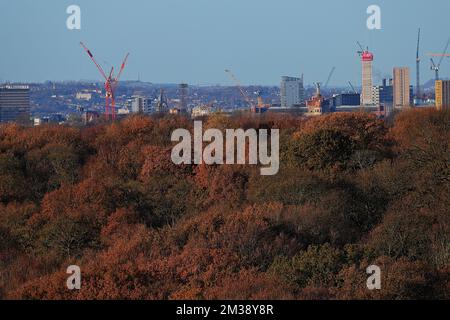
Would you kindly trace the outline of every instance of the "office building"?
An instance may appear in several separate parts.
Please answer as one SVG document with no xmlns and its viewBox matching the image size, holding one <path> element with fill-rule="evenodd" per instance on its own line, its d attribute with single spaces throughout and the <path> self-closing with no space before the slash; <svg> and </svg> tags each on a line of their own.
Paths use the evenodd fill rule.
<svg viewBox="0 0 450 320">
<path fill-rule="evenodd" d="M 335 96 L 335 105 L 338 106 L 359 106 L 360 102 L 360 94 L 352 93 L 346 93 L 344 94 L 340 94 Z"/>
<path fill-rule="evenodd" d="M 380 104 L 380 98 L 381 86 L 373 86 L 372 89 L 372 101 L 375 106 L 379 106 Z"/>
<path fill-rule="evenodd" d="M 17 122 L 26 123 L 30 122 L 30 98 L 29 87 L 24 85 L 7 85 L 3 86 L 0 86 L 0 123 L 13 122 Z"/>
<path fill-rule="evenodd" d="M 373 101 L 375 105 L 384 105 L 388 104 L 392 105 L 393 103 L 393 80 L 389 78 L 389 83 L 388 84 L 387 79 L 383 79 L 382 85 L 380 86 L 374 86 L 372 91 L 373 97 Z"/>
<path fill-rule="evenodd" d="M 291 77 L 283 76 L 281 83 L 281 108 L 291 108 L 295 106 L 298 106 L 304 103 L 304 95 L 303 76 L 300 78 Z"/>
<path fill-rule="evenodd" d="M 378 96 L 379 94 L 379 100 L 380 104 L 388 104 L 392 105 L 393 103 L 393 79 L 383 79 L 382 86 L 379 87 L 379 91 Z"/>
<path fill-rule="evenodd" d="M 329 104 L 330 112 L 352 111 L 356 110 L 360 108 L 360 94 L 354 93 L 346 93 L 342 94 L 338 94 L 329 99 Z"/>
<path fill-rule="evenodd" d="M 393 73 L 394 77 L 393 82 L 393 104 L 394 108 L 400 108 L 409 107 L 411 104 L 411 92 L 410 77 L 410 73 L 409 68 L 405 67 L 399 68 L 394 68 Z"/>
<path fill-rule="evenodd" d="M 436 99 L 435 97 L 436 108 L 439 110 L 449 109 L 450 107 L 450 80 L 437 80 L 435 86 L 435 91 Z"/>
<path fill-rule="evenodd" d="M 393 79 L 383 79 L 381 86 L 377 86 L 373 87 L 373 100 L 374 104 L 379 110 L 383 110 L 387 116 L 393 109 Z"/>
<path fill-rule="evenodd" d="M 133 96 L 133 99 L 131 103 L 131 112 L 134 113 L 148 113 L 148 108 L 149 110 L 148 104 L 148 100 L 146 97 L 140 96 Z"/>
</svg>

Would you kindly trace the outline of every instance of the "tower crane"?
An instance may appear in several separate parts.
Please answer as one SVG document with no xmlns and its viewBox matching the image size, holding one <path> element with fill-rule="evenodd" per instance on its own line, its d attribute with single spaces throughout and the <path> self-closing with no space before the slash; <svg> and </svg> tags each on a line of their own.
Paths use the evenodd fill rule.
<svg viewBox="0 0 450 320">
<path fill-rule="evenodd" d="M 126 55 L 121 65 L 119 72 L 116 77 L 114 74 L 114 67 L 112 67 L 108 75 L 105 72 L 98 62 L 97 62 L 92 53 L 82 41 L 80 44 L 86 52 L 90 58 L 96 66 L 99 71 L 105 82 L 106 102 L 105 105 L 105 118 L 109 120 L 110 116 L 113 121 L 114 121 L 116 117 L 115 104 L 115 92 L 118 86 L 120 78 L 125 68 L 129 55 L 129 53 Z"/>
<path fill-rule="evenodd" d="M 366 52 L 370 51 L 369 50 L 369 49 L 367 46 L 365 50 L 364 48 L 359 41 L 357 41 L 357 45 L 358 45 L 360 49 L 361 50 L 356 52 L 361 56 Z"/>
<path fill-rule="evenodd" d="M 359 94 L 358 93 L 355 89 L 352 83 L 349 81 L 348 83 L 351 88 L 355 94 Z"/>
<path fill-rule="evenodd" d="M 226 69 L 225 71 L 231 78 L 236 84 L 240 92 L 244 99 L 250 107 L 251 108 L 251 112 L 256 112 L 256 110 L 257 110 L 255 105 L 243 89 L 239 81 L 230 70 Z"/>
<path fill-rule="evenodd" d="M 444 49 L 442 54 L 429 54 L 429 56 L 436 57 L 440 57 L 440 59 L 436 65 L 433 58 L 430 58 L 431 64 L 431 70 L 435 71 L 435 79 L 436 81 L 440 79 L 439 77 L 439 73 L 440 67 L 446 54 L 448 48 L 450 44 L 450 38 L 449 38 Z"/>
<path fill-rule="evenodd" d="M 418 32 L 417 46 L 416 57 L 416 98 L 420 99 L 421 97 L 420 74 L 420 64 L 421 60 L 419 55 L 420 45 L 420 40 L 421 30 L 419 27 Z"/>
<path fill-rule="evenodd" d="M 334 73 L 336 69 L 336 67 L 333 67 L 330 72 L 326 82 L 325 81 L 325 85 L 322 87 L 323 89 L 327 88 Z"/>
</svg>

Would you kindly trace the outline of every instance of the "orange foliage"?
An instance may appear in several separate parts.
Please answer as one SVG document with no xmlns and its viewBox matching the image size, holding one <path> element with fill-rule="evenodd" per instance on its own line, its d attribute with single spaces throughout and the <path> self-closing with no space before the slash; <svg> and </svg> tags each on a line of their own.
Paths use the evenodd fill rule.
<svg viewBox="0 0 450 320">
<path fill-rule="evenodd" d="M 178 166 L 172 163 L 170 134 L 177 128 L 193 129 L 192 121 L 182 117 L 154 117 L 134 116 L 118 122 L 83 128 L 48 126 L 29 128 L 13 125 L 0 125 L 0 298 L 35 299 L 372 299 L 448 299 L 450 295 L 449 214 L 449 152 L 450 134 L 448 113 L 429 110 L 413 110 L 398 114 L 392 124 L 365 113 L 332 114 L 312 119 L 268 113 L 260 117 L 214 115 L 204 121 L 204 128 L 276 128 L 281 130 L 282 162 L 278 176 L 264 177 L 252 166 Z M 66 267 L 74 264 L 81 266 L 82 288 L 78 292 L 66 289 Z M 382 268 L 382 290 L 368 291 L 366 267 L 373 263 Z"/>
</svg>

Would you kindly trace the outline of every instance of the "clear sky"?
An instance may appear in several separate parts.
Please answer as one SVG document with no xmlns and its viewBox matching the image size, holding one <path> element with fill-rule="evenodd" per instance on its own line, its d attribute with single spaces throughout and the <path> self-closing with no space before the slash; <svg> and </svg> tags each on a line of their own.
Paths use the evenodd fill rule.
<svg viewBox="0 0 450 320">
<path fill-rule="evenodd" d="M 0 81 L 24 81 L 100 79 L 96 69 L 79 45 L 80 39 L 87 44 L 105 67 L 118 66 L 126 52 L 132 53 L 123 78 L 127 80 L 137 79 L 139 72 L 142 80 L 157 83 L 232 84 L 223 69 L 230 68 L 244 84 L 278 85 L 281 76 L 304 73 L 306 82 L 325 81 L 332 67 L 337 66 L 331 85 L 345 85 L 349 80 L 360 85 L 360 70 L 356 41 L 369 46 L 375 55 L 374 70 L 375 80 L 392 72 L 392 66 L 410 66 L 414 79 L 417 28 L 422 27 L 422 80 L 433 78 L 429 60 L 424 53 L 442 51 L 450 32 L 450 0 L 444 0 L 237 0 L 41 0 L 0 0 Z M 366 8 L 372 4 L 380 5 L 382 12 L 382 30 L 369 31 L 366 26 Z M 66 29 L 67 7 L 72 4 L 80 5 L 82 12 L 82 29 L 78 31 Z M 443 61 L 441 73 L 444 78 L 450 76 L 450 58 Z"/>
</svg>

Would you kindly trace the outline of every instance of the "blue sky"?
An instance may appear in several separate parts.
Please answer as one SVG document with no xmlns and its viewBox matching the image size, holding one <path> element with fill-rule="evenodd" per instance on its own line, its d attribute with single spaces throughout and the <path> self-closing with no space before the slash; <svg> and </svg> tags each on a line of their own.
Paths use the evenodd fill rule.
<svg viewBox="0 0 450 320">
<path fill-rule="evenodd" d="M 358 86 L 360 82 L 360 67 L 357 55 L 357 40 L 371 48 L 375 55 L 374 67 L 377 78 L 392 73 L 392 66 L 410 66 L 415 73 L 415 49 L 418 26 L 422 27 L 422 80 L 430 80 L 433 76 L 426 52 L 441 52 L 450 33 L 450 0 L 421 1 L 411 0 L 241 0 L 86 0 L 0 0 L 0 81 L 29 81 L 99 79 L 99 74 L 79 45 L 80 39 L 86 43 L 106 68 L 119 65 L 126 52 L 132 53 L 123 78 L 127 80 L 137 79 L 139 72 L 142 80 L 157 83 L 232 84 L 223 69 L 230 68 L 244 84 L 278 85 L 281 76 L 304 73 L 306 82 L 325 81 L 332 67 L 337 66 L 331 85 L 344 85 L 350 80 Z M 366 8 L 373 3 L 382 8 L 382 30 L 369 31 L 366 27 Z M 66 8 L 72 4 L 80 5 L 82 12 L 82 30 L 76 31 L 66 29 Z M 450 58 L 442 63 L 442 76 L 450 76 Z"/>
</svg>

